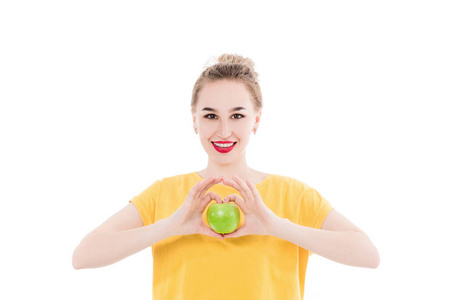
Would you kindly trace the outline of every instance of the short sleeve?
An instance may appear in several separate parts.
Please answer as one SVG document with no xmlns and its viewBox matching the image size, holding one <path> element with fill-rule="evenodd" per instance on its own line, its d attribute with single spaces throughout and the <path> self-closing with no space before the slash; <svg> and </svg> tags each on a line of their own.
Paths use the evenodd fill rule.
<svg viewBox="0 0 449 300">
<path fill-rule="evenodd" d="M 146 226 L 154 223 L 154 214 L 159 192 L 161 180 L 156 180 L 152 185 L 147 188 L 137 196 L 135 196 L 128 202 L 134 204 L 138 210 L 141 216 L 144 226 Z"/>
<path fill-rule="evenodd" d="M 311 187 L 307 187 L 305 191 L 301 200 L 300 211 L 300 221 L 301 225 L 319 229 L 321 228 L 322 224 L 329 213 L 333 208 L 327 200 L 321 196 L 319 192 Z"/>
</svg>

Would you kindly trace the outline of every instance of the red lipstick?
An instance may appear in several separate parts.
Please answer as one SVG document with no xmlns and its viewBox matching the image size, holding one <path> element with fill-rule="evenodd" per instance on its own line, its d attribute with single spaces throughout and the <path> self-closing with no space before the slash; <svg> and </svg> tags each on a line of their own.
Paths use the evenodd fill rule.
<svg viewBox="0 0 449 300">
<path fill-rule="evenodd" d="M 227 153 L 233 150 L 234 147 L 237 142 L 227 141 L 218 141 L 216 142 L 212 142 L 213 146 L 214 146 L 215 150 L 221 153 Z M 227 147 L 222 147 L 215 145 L 217 144 L 221 144 L 219 145 L 226 144 L 233 144 Z"/>
</svg>

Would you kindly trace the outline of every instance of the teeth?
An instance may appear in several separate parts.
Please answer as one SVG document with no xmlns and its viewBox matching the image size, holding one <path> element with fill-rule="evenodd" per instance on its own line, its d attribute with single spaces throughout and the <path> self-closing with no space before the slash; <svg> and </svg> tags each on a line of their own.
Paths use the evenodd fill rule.
<svg viewBox="0 0 449 300">
<path fill-rule="evenodd" d="M 222 148 L 226 148 L 232 146 L 234 143 L 221 144 L 213 143 L 215 145 Z"/>
</svg>

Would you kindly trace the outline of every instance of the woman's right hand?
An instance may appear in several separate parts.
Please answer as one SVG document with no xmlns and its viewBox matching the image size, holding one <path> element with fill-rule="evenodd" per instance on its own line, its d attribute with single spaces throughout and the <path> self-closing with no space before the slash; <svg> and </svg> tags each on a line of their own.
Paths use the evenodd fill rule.
<svg viewBox="0 0 449 300">
<path fill-rule="evenodd" d="M 198 181 L 195 186 L 191 189 L 182 206 L 177 209 L 169 218 L 169 222 L 175 235 L 179 235 L 202 234 L 223 239 L 223 235 L 215 232 L 203 222 L 203 212 L 212 199 L 219 203 L 224 203 L 218 194 L 211 192 L 205 194 L 208 189 L 217 184 L 223 180 L 223 176 L 216 178 L 212 176 L 206 179 Z"/>
</svg>

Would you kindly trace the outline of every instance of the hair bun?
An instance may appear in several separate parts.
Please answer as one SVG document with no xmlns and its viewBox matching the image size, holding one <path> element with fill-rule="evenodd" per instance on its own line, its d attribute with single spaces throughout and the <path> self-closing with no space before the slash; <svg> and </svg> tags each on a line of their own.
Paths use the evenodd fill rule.
<svg viewBox="0 0 449 300">
<path fill-rule="evenodd" d="M 235 54 L 228 54 L 224 53 L 218 57 L 211 57 L 204 67 L 204 69 L 195 83 L 192 93 L 191 108 L 193 113 L 196 111 L 196 107 L 201 89 L 208 83 L 212 81 L 223 80 L 229 79 L 230 80 L 239 80 L 245 84 L 251 94 L 251 97 L 254 102 L 254 107 L 258 112 L 263 106 L 262 96 L 259 84 L 258 74 L 254 69 L 254 63 L 251 59 Z"/>
<path fill-rule="evenodd" d="M 235 54 L 223 54 L 218 57 L 218 63 L 229 64 L 240 64 L 248 67 L 255 76 L 256 80 L 258 77 L 258 73 L 254 71 L 256 70 L 254 68 L 255 64 L 254 63 L 250 58 L 246 58 L 242 56 Z"/>
</svg>

